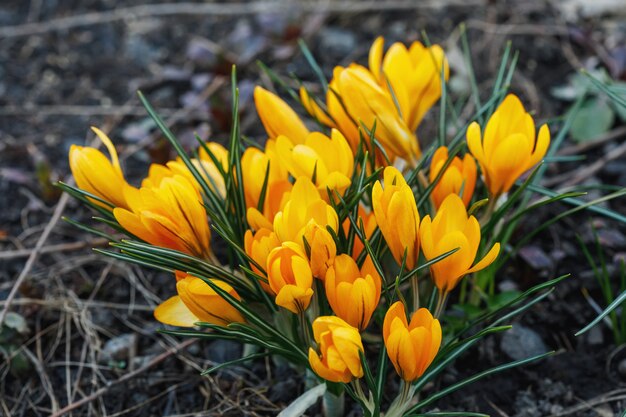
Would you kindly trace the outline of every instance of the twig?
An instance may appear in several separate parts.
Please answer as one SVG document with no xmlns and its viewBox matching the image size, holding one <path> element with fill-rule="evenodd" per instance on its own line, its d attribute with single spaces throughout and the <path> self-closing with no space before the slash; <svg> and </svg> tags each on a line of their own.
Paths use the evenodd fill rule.
<svg viewBox="0 0 626 417">
<path fill-rule="evenodd" d="M 580 153 L 594 148 L 605 144 L 613 140 L 622 136 L 626 136 L 626 126 L 620 126 L 602 135 L 595 139 L 588 141 L 582 142 L 582 143 L 564 148 L 557 154 L 560 156 L 575 155 Z"/>
<path fill-rule="evenodd" d="M 24 280 L 32 268 L 44 244 L 48 238 L 52 230 L 55 226 L 60 218 L 69 198 L 69 194 L 64 193 L 59 200 L 52 217 L 46 226 L 35 247 L 27 260 L 25 265 L 13 286 L 11 291 L 6 299 L 4 307 L 0 313 L 0 326 L 2 324 L 11 304 Z"/>
<path fill-rule="evenodd" d="M 73 242 L 58 244 L 44 246 L 40 249 L 39 254 L 45 254 L 50 253 L 72 251 L 82 249 L 86 247 L 92 247 L 106 245 L 109 240 L 102 238 L 81 242 Z M 35 249 L 28 248 L 24 249 L 12 250 L 0 252 L 0 260 L 5 260 L 29 256 L 33 253 Z"/>
<path fill-rule="evenodd" d="M 626 142 L 625 142 L 608 152 L 601 158 L 597 160 L 593 163 L 583 168 L 576 168 L 574 172 L 569 171 L 557 176 L 548 179 L 544 182 L 544 186 L 551 187 L 558 185 L 561 187 L 566 187 L 575 185 L 589 178 L 606 166 L 608 162 L 615 160 L 626 154 Z"/>
<path fill-rule="evenodd" d="M 269 1 L 262 1 L 247 3 L 176 3 L 150 4 L 128 7 L 122 7 L 102 12 L 94 12 L 54 19 L 44 22 L 28 23 L 0 28 L 0 38 L 13 38 L 39 34 L 55 31 L 125 20 L 152 17 L 191 16 L 231 16 L 252 15 L 262 13 L 280 13 L 288 9 L 293 9 L 308 13 L 315 12 L 338 13 L 354 13 L 385 10 L 411 10 L 440 9 L 443 5 L 437 0 L 425 0 L 418 2 L 414 0 L 397 0 L 395 1 L 309 1 L 303 2 Z M 483 4 L 483 0 L 446 0 L 446 6 L 473 7 Z"/>
<path fill-rule="evenodd" d="M 145 365 L 135 370 L 124 375 L 118 379 L 110 383 L 106 386 L 79 400 L 68 405 L 55 413 L 51 414 L 50 417 L 60 417 L 69 412 L 102 396 L 111 388 L 117 385 L 125 382 L 137 376 L 143 372 L 181 350 L 196 342 L 198 339 L 192 338 L 179 343 L 175 346 L 157 356 Z"/>
</svg>

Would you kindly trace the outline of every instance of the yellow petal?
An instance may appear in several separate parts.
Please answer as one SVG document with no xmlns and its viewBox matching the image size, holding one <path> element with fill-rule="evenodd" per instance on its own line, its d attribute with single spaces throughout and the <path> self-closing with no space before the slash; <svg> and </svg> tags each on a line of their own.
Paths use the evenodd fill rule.
<svg viewBox="0 0 626 417">
<path fill-rule="evenodd" d="M 155 319 L 164 324 L 183 327 L 193 327 L 196 322 L 200 321 L 186 306 L 178 295 L 170 298 L 162 303 L 155 309 L 154 313 Z"/>
</svg>

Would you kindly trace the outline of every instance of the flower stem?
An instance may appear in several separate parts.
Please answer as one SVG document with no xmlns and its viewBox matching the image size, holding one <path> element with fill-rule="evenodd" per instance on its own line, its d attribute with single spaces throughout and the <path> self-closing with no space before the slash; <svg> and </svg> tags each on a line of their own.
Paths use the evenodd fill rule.
<svg viewBox="0 0 626 417">
<path fill-rule="evenodd" d="M 443 312 L 445 308 L 445 304 L 446 304 L 449 292 L 440 290 L 439 292 L 438 290 L 438 298 L 435 310 L 434 316 L 438 319 Z"/>
<path fill-rule="evenodd" d="M 419 289 L 418 274 L 416 273 L 411 277 L 410 282 L 412 297 L 412 305 L 413 311 L 417 311 L 418 310 L 420 306 L 419 293 Z"/>
</svg>

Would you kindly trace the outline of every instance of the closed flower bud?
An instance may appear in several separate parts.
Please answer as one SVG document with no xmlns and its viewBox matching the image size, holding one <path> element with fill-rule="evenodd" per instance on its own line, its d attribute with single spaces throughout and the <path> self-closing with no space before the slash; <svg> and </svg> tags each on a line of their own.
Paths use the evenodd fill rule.
<svg viewBox="0 0 626 417">
<path fill-rule="evenodd" d="M 240 312 L 228 302 L 215 292 L 213 288 L 201 279 L 190 275 L 177 273 L 177 289 L 178 295 L 170 298 L 158 306 L 154 313 L 156 319 L 162 323 L 175 326 L 191 327 L 197 322 L 205 322 L 225 326 L 232 322 L 245 322 Z M 238 300 L 242 299 L 229 284 L 219 280 L 211 279 L 212 283 Z"/>
<path fill-rule="evenodd" d="M 362 220 L 366 238 L 370 239 L 377 226 L 376 219 L 373 211 L 367 212 L 363 205 L 359 205 L 358 209 L 357 226 L 359 225 L 359 221 Z M 364 249 L 364 243 L 356 233 L 353 244 L 352 255 L 354 258 L 358 257 Z M 353 226 L 349 218 L 346 218 L 342 226 L 346 237 Z"/>
<path fill-rule="evenodd" d="M 445 81 L 449 76 L 448 62 L 442 49 L 438 44 L 426 48 L 421 42 L 414 41 L 408 49 L 401 43 L 394 43 L 383 57 L 384 38 L 378 37 L 372 45 L 369 55 L 369 69 L 380 86 L 392 92 L 399 106 L 401 115 L 410 131 L 414 132 L 426 113 L 439 99 L 441 95 L 441 85 L 442 65 Z"/>
<path fill-rule="evenodd" d="M 466 208 L 469 205 L 476 185 L 477 169 L 475 160 L 470 154 L 466 154 L 462 160 L 456 155 L 452 160 L 440 178 L 431 195 L 437 209 L 449 194 L 456 194 L 461 196 Z M 447 147 L 443 146 L 436 150 L 432 158 L 429 177 L 431 183 L 435 181 L 441 170 L 448 159 L 448 151 Z"/>
<path fill-rule="evenodd" d="M 110 160 L 100 151 L 94 148 L 71 145 L 69 153 L 69 164 L 78 188 L 90 193 L 110 203 L 115 207 L 128 208 L 124 191 L 126 189 L 137 190 L 126 183 L 121 169 L 115 148 L 110 139 L 99 129 L 92 127 L 92 129 L 103 143 L 110 154 Z M 111 210 L 109 206 L 90 198 L 93 203 L 99 206 Z"/>
<path fill-rule="evenodd" d="M 377 273 L 372 275 L 363 270 L 367 268 L 359 269 L 355 261 L 350 256 L 343 254 L 336 257 L 333 264 L 329 267 L 326 274 L 325 283 L 326 296 L 333 311 L 336 315 L 352 326 L 362 331 L 366 328 L 380 300 L 381 288 L 381 280 Z"/>
<path fill-rule="evenodd" d="M 456 252 L 433 264 L 430 268 L 432 277 L 437 288 L 443 292 L 450 292 L 464 275 L 484 269 L 494 261 L 499 252 L 500 244 L 496 243 L 481 261 L 475 263 L 481 239 L 481 231 L 479 223 L 474 216 L 468 216 L 464 203 L 457 194 L 450 194 L 442 203 L 432 221 L 429 215 L 425 216 L 420 226 L 420 238 L 424 255 L 427 260 L 431 260 L 448 252 L 458 248 Z"/>
<path fill-rule="evenodd" d="M 254 90 L 254 99 L 257 111 L 261 120 L 270 139 L 274 139 L 281 135 L 288 137 L 294 143 L 298 144 L 303 143 L 309 132 L 305 125 L 299 117 L 289 105 L 276 95 L 257 85 Z"/>
<path fill-rule="evenodd" d="M 404 306 L 399 300 L 391 306 L 385 316 L 383 324 L 383 337 L 387 353 L 397 372 L 403 380 L 410 382 L 419 378 L 433 361 L 441 345 L 442 333 L 440 324 L 427 309 L 421 308 L 413 314 L 408 324 Z"/>
<path fill-rule="evenodd" d="M 534 121 L 517 96 L 509 94 L 491 116 L 481 138 L 481 128 L 475 121 L 467 129 L 467 141 L 469 149 L 480 165 L 486 185 L 493 197 L 506 193 L 520 176 L 541 161 L 547 151 L 550 141 L 550 133 L 547 124 L 541 126 L 537 135 Z"/>
<path fill-rule="evenodd" d="M 244 238 L 244 248 L 247 255 L 254 260 L 257 264 L 263 268 L 265 268 L 269 254 L 274 248 L 279 247 L 281 243 L 274 232 L 268 229 L 262 228 L 255 233 L 250 230 L 246 231 Z M 266 273 L 264 273 L 252 263 L 250 265 L 251 269 L 259 275 L 267 277 Z M 271 293 L 271 290 L 268 283 L 260 281 L 261 286 L 266 292 Z"/>
<path fill-rule="evenodd" d="M 302 237 L 305 231 L 305 227 L 312 222 L 324 227 L 329 226 L 336 232 L 338 227 L 338 218 L 337 214 L 333 208 L 321 198 L 318 190 L 308 177 L 297 178 L 290 195 L 289 201 L 285 204 L 283 210 L 275 215 L 273 224 L 275 233 L 283 243 L 288 241 L 295 242 L 304 247 Z"/>
<path fill-rule="evenodd" d="M 281 246 L 274 249 L 268 255 L 266 269 L 270 288 L 276 296 L 275 300 L 276 304 L 285 308 L 296 314 L 301 313 L 306 310 L 313 294 L 312 286 L 313 282 L 313 277 L 308 259 L 302 248 L 298 245 L 292 242 L 284 242 Z"/>
<path fill-rule="evenodd" d="M 354 157 L 349 144 L 342 134 L 338 130 L 333 129 L 330 137 L 318 132 L 308 134 L 303 144 L 295 144 L 285 136 L 279 136 L 276 141 L 276 151 L 278 156 L 294 178 L 302 176 L 315 179 L 315 184 L 324 200 L 328 200 L 328 190 L 335 191 L 342 195 L 351 182 L 354 165 Z"/>
<path fill-rule="evenodd" d="M 313 348 L 309 348 L 309 362 L 313 371 L 322 378 L 328 381 L 348 383 L 354 378 L 360 378 L 364 375 L 359 352 L 364 352 L 362 341 L 358 330 L 338 317 L 330 316 L 322 316 L 315 319 L 312 326 L 315 340 L 319 349 L 319 356 Z"/>
<path fill-rule="evenodd" d="M 210 232 L 207 216 L 197 189 L 184 176 L 176 175 L 172 177 L 163 178 L 158 187 L 142 187 L 138 192 L 127 193 L 128 205 L 129 209 L 118 208 L 114 209 L 113 213 L 119 224 L 130 233 L 145 241 L 154 245 L 177 250 L 191 255 L 206 259 L 210 257 Z"/>
<path fill-rule="evenodd" d="M 334 260 L 337 253 L 336 244 L 333 238 L 326 228 L 321 226 L 316 223 L 311 222 L 305 227 L 305 231 L 303 237 L 307 242 L 310 252 L 310 264 L 313 276 L 322 280 L 324 280 L 328 268 Z"/>
<path fill-rule="evenodd" d="M 377 223 L 383 235 L 396 262 L 401 266 L 406 249 L 406 267 L 409 271 L 414 268 L 418 259 L 419 247 L 418 229 L 420 220 L 416 205 L 414 194 L 399 171 L 391 166 L 384 169 L 384 189 L 379 180 L 374 184 L 372 195 L 372 204 Z"/>
</svg>

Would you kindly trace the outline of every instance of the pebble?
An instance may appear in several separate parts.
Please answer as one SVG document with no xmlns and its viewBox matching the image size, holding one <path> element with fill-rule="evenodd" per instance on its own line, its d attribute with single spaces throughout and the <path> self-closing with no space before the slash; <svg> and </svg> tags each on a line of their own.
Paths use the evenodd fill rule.
<svg viewBox="0 0 626 417">
<path fill-rule="evenodd" d="M 227 340 L 216 340 L 208 345 L 207 350 L 207 358 L 213 362 L 218 364 L 223 363 L 237 359 L 241 357 L 242 345 L 239 343 Z"/>
<path fill-rule="evenodd" d="M 603 331 L 602 330 L 601 326 L 595 326 L 589 330 L 587 337 L 587 341 L 590 345 L 595 346 L 599 346 L 603 345 L 604 341 Z"/>
<path fill-rule="evenodd" d="M 328 27 L 320 33 L 320 39 L 321 49 L 333 55 L 340 57 L 344 57 L 353 51 L 356 46 L 356 39 L 353 32 L 338 28 Z"/>
<path fill-rule="evenodd" d="M 539 247 L 534 245 L 530 245 L 522 248 L 518 252 L 522 259 L 531 267 L 536 270 L 541 270 L 552 269 L 553 263 L 549 256 Z"/>
<path fill-rule="evenodd" d="M 128 359 L 130 352 L 136 350 L 137 336 L 135 333 L 127 333 L 108 340 L 100 353 L 100 363 L 107 363 L 114 360 Z"/>
<path fill-rule="evenodd" d="M 520 324 L 515 324 L 513 328 L 505 333 L 502 338 L 500 343 L 500 347 L 503 352 L 513 360 L 520 360 L 547 352 L 549 350 L 539 335 L 535 331 Z"/>
<path fill-rule="evenodd" d="M 618 371 L 620 375 L 622 378 L 626 378 L 626 359 L 622 359 L 618 365 Z"/>
</svg>

